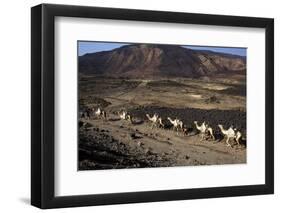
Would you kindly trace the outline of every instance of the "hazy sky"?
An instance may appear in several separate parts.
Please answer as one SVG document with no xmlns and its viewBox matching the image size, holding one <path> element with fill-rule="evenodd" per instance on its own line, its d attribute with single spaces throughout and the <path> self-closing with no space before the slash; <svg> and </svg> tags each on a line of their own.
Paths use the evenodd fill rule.
<svg viewBox="0 0 281 213">
<path fill-rule="evenodd" d="M 87 53 L 92 53 L 97 52 L 110 50 L 121 47 L 121 46 L 128 45 L 127 43 L 123 43 L 103 42 L 91 42 L 79 41 L 78 44 L 78 52 L 79 56 L 83 55 Z M 182 47 L 186 47 L 191 49 L 202 50 L 209 50 L 217 52 L 227 53 L 236 55 L 245 56 L 246 56 L 246 48 L 228 47 L 220 47 L 200 46 L 193 46 L 185 45 Z"/>
</svg>

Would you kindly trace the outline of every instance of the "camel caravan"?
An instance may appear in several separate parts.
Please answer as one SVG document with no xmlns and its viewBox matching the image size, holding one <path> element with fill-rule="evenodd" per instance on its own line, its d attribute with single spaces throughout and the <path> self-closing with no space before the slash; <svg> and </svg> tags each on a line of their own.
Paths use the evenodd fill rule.
<svg viewBox="0 0 281 213">
<path fill-rule="evenodd" d="M 106 111 L 102 109 L 99 106 L 96 110 L 95 108 L 89 109 L 85 109 L 79 112 L 80 119 L 81 118 L 87 120 L 91 119 L 93 116 L 93 115 L 97 118 L 101 118 L 105 119 L 107 118 Z"/>
<path fill-rule="evenodd" d="M 232 147 L 229 141 L 232 139 L 239 146 L 241 145 L 242 135 L 241 131 L 238 130 L 231 125 L 228 129 L 224 129 L 223 125 L 219 124 L 218 125 L 221 134 L 226 140 L 226 146 Z M 199 125 L 197 120 L 193 122 L 195 128 L 199 133 L 201 138 L 200 141 L 211 139 L 214 141 L 216 140 L 213 129 L 211 126 L 204 121 Z M 107 112 L 100 107 L 96 108 L 98 109 L 93 108 L 84 110 L 80 113 L 80 118 L 87 120 L 94 116 L 98 119 L 107 119 Z M 189 135 L 187 127 L 184 125 L 183 121 L 177 118 L 173 119 L 171 117 L 167 117 L 167 121 L 171 124 L 173 131 L 176 131 L 176 134 L 182 133 L 187 136 Z M 164 126 L 163 120 L 156 112 L 152 116 L 146 113 L 145 115 L 151 125 L 151 129 L 156 128 L 160 128 L 165 129 L 165 124 Z M 118 116 L 119 116 L 120 120 L 128 121 L 133 124 L 133 117 L 126 110 L 122 110 L 117 112 Z"/>
</svg>

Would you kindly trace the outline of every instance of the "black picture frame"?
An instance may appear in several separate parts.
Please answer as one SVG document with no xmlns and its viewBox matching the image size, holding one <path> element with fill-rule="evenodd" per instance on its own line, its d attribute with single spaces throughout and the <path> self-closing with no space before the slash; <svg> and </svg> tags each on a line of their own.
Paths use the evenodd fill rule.
<svg viewBox="0 0 281 213">
<path fill-rule="evenodd" d="M 263 18 L 231 16 L 185 13 L 123 9 L 119 9 L 96 7 L 74 6 L 46 4 L 42 4 L 31 8 L 31 102 L 31 192 L 31 204 L 42 209 L 51 208 L 69 207 L 114 204 L 164 201 L 175 200 L 237 196 L 268 194 L 274 193 L 274 20 L 269 18 Z M 55 185 L 54 154 L 55 110 L 54 106 L 55 102 L 54 97 L 55 93 L 54 76 L 54 21 L 57 16 L 70 17 L 93 18 L 107 19 L 170 23 L 247 27 L 254 28 L 264 28 L 266 33 L 265 73 L 266 97 L 266 105 L 265 168 L 265 184 L 260 185 L 230 186 L 209 188 L 185 189 L 121 193 L 69 196 L 56 197 L 54 194 Z"/>
</svg>

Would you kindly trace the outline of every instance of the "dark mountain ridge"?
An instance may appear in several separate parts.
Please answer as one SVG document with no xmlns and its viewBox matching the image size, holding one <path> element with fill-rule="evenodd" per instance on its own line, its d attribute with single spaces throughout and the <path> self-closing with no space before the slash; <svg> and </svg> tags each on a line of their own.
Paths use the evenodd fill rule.
<svg viewBox="0 0 281 213">
<path fill-rule="evenodd" d="M 204 50 L 195 50 L 175 45 L 145 44 L 134 44 L 132 45 L 128 45 L 109 51 L 105 51 L 94 53 L 89 53 L 79 57 L 79 73 L 117 77 L 141 78 L 160 77 L 196 77 L 213 75 L 217 73 L 227 73 L 234 72 L 245 73 L 246 67 L 246 57 L 241 56 L 215 52 Z"/>
</svg>

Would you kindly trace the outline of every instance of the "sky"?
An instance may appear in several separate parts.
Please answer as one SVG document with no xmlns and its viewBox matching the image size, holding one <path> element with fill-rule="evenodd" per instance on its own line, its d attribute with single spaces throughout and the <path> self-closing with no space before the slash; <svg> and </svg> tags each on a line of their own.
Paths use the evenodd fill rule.
<svg viewBox="0 0 281 213">
<path fill-rule="evenodd" d="M 78 44 L 78 54 L 79 56 L 83 55 L 87 53 L 93 53 L 102 51 L 106 51 L 121 47 L 121 46 L 128 45 L 127 43 L 123 43 L 103 42 L 93 42 L 83 41 L 79 41 Z M 218 52 L 231 54 L 243 56 L 246 56 L 246 48 L 230 47 L 220 47 L 202 46 L 198 46 L 182 45 L 182 47 L 186 47 L 191 49 L 200 50 L 208 50 Z"/>
</svg>

